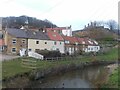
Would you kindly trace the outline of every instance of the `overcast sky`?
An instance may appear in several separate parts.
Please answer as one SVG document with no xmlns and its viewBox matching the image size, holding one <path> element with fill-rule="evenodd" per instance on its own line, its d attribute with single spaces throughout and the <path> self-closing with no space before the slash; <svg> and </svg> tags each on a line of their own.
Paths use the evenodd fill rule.
<svg viewBox="0 0 120 90">
<path fill-rule="evenodd" d="M 25 15 L 35 17 L 42 20 L 47 19 L 49 20 L 58 26 L 67 26 L 72 25 L 72 29 L 75 30 L 80 29 L 84 27 L 85 24 L 86 26 L 88 22 L 96 20 L 97 21 L 101 20 L 106 21 L 112 19 L 118 21 L 118 1 L 120 0 L 0 0 L 0 8 L 1 14 L 0 12 L 0 17 L 11 16 L 18 16 Z"/>
</svg>

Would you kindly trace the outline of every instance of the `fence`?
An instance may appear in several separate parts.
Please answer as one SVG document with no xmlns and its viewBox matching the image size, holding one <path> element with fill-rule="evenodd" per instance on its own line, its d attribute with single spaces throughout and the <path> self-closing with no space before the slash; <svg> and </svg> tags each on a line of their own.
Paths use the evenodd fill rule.
<svg viewBox="0 0 120 90">
<path fill-rule="evenodd" d="M 65 60 L 78 60 L 82 58 L 78 57 L 51 57 L 49 58 L 44 58 L 44 60 L 48 61 L 52 61 Z"/>
<path fill-rule="evenodd" d="M 37 68 L 37 60 L 32 60 L 28 59 L 30 60 L 26 59 L 22 59 L 22 67 L 30 68 L 35 69 Z"/>
</svg>

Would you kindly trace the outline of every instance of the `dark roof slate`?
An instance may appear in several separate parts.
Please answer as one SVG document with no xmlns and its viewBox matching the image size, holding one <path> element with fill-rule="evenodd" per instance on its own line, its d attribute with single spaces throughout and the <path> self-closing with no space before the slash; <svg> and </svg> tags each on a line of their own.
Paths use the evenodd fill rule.
<svg viewBox="0 0 120 90">
<path fill-rule="evenodd" d="M 9 28 L 5 30 L 11 35 L 15 36 L 17 38 L 27 38 L 36 39 L 45 40 L 49 40 L 49 38 L 46 33 L 39 31 L 34 31 L 22 29 L 17 29 Z"/>
</svg>

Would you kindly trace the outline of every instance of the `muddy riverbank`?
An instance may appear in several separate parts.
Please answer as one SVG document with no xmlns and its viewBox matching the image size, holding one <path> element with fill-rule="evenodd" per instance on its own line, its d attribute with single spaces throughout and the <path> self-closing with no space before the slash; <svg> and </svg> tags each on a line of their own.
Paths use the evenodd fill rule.
<svg viewBox="0 0 120 90">
<path fill-rule="evenodd" d="M 44 80 L 45 79 L 52 76 L 62 75 L 66 73 L 67 72 L 78 70 L 81 70 L 87 67 L 93 66 L 102 65 L 114 64 L 116 62 L 114 61 L 109 62 L 107 61 L 98 61 L 100 62 L 96 61 L 98 62 L 88 62 L 76 64 L 74 63 L 66 65 L 62 65 L 57 67 L 46 69 L 39 70 L 39 69 L 34 70 L 30 72 L 25 73 L 20 75 L 17 75 L 13 77 L 9 78 L 3 80 L 3 88 L 7 87 L 8 88 L 18 88 L 31 87 L 29 86 L 33 84 L 33 82 L 38 81 L 39 81 L 40 85 Z"/>
</svg>

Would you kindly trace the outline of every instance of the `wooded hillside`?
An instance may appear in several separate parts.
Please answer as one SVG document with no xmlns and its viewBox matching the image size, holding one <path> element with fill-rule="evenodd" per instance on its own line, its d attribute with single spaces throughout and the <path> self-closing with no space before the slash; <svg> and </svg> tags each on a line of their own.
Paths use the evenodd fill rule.
<svg viewBox="0 0 120 90">
<path fill-rule="evenodd" d="M 48 28 L 53 27 L 57 27 L 57 26 L 48 20 L 47 19 L 43 20 L 38 19 L 33 17 L 25 16 L 14 17 L 13 15 L 13 17 L 11 16 L 9 17 L 3 17 L 2 21 L 3 25 L 2 28 L 8 27 L 9 28 L 20 28 L 21 26 L 28 25 L 30 29 L 31 28 L 40 28 L 47 27 Z"/>
</svg>

